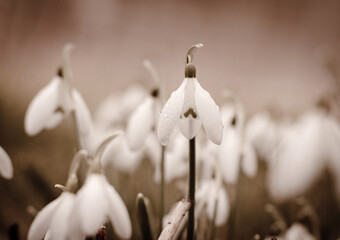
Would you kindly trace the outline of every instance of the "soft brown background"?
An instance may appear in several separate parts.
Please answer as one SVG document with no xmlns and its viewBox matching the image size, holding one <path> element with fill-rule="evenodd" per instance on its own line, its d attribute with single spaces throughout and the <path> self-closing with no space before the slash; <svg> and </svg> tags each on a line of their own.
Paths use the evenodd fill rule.
<svg viewBox="0 0 340 240">
<path fill-rule="evenodd" d="M 23 129 L 24 112 L 29 102 L 41 87 L 48 83 L 61 61 L 61 48 L 67 41 L 75 44 L 72 60 L 75 87 L 80 90 L 92 111 L 108 95 L 126 88 L 130 83 L 140 82 L 146 86 L 150 83 L 148 75 L 142 65 L 142 60 L 148 58 L 154 63 L 167 86 L 169 92 L 177 87 L 183 79 L 185 53 L 190 46 L 201 42 L 206 46 L 198 51 L 195 60 L 200 82 L 218 102 L 222 102 L 221 88 L 229 88 L 236 92 L 245 105 L 248 115 L 263 109 L 270 109 L 294 116 L 315 104 L 319 98 L 336 90 L 334 76 L 325 65 L 331 61 L 335 70 L 339 69 L 340 46 L 340 3 L 336 1 L 271 0 L 253 1 L 155 1 L 142 1 L 38 0 L 0 0 L 0 145 L 4 147 L 12 158 L 14 169 L 14 179 L 9 181 L 0 179 L 0 238 L 4 240 L 8 226 L 18 221 L 22 236 L 26 236 L 29 225 L 32 219 L 26 211 L 26 206 L 31 204 L 39 209 L 60 193 L 52 187 L 56 183 L 65 183 L 68 165 L 72 157 L 72 139 L 69 121 L 65 121 L 59 128 L 32 138 L 25 136 Z M 266 233 L 266 226 L 248 224 L 260 218 L 263 199 L 256 202 L 257 213 L 243 215 L 249 220 L 240 238 L 248 239 L 257 232 Z M 339 223 L 339 213 L 333 210 L 335 217 L 330 217 L 326 236 L 334 236 L 333 224 Z M 319 196 L 327 194 L 331 197 L 328 174 L 320 184 L 325 191 L 314 195 Z M 327 210 L 336 208 L 334 200 L 330 200 Z M 255 191 L 254 195 L 261 199 L 261 192 Z M 247 191 L 242 201 L 248 203 Z M 263 178 L 261 174 L 257 180 L 261 185 Z M 136 176 L 133 181 L 142 182 Z M 128 200 L 133 207 L 134 199 Z"/>
</svg>

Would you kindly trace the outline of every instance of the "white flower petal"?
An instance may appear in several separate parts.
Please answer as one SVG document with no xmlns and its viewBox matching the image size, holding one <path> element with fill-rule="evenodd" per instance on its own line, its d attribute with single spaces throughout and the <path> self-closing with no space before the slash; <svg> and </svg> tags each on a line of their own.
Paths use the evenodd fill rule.
<svg viewBox="0 0 340 240">
<path fill-rule="evenodd" d="M 327 117 L 326 121 L 324 122 L 323 127 L 325 128 L 324 133 L 325 145 L 325 150 L 327 157 L 327 162 L 328 168 L 331 172 L 333 175 L 335 182 L 335 189 L 338 200 L 340 203 L 340 163 L 339 159 L 340 153 L 340 126 L 336 118 L 331 117 Z"/>
<path fill-rule="evenodd" d="M 39 240 L 43 239 L 50 226 L 50 223 L 53 215 L 61 200 L 60 196 L 58 198 L 54 200 L 44 207 L 37 215 L 33 221 L 30 227 L 28 234 L 28 240 Z"/>
<path fill-rule="evenodd" d="M 223 125 L 220 113 L 218 107 L 207 91 L 202 88 L 197 79 L 194 79 L 195 91 L 195 100 L 196 106 L 198 113 L 199 118 L 200 118 L 204 128 L 208 137 L 213 143 L 217 144 L 221 144 L 222 139 L 223 135 Z"/>
<path fill-rule="evenodd" d="M 116 93 L 111 95 L 105 100 L 101 103 L 95 112 L 94 116 L 96 128 L 100 130 L 100 132 L 104 132 L 114 127 L 118 127 L 120 128 L 125 125 L 125 123 L 131 114 L 139 105 L 147 95 L 146 90 L 142 87 L 138 85 L 130 85 L 128 89 L 121 93 Z"/>
<path fill-rule="evenodd" d="M 128 122 L 126 132 L 127 140 L 129 147 L 133 150 L 140 150 L 143 146 L 148 135 L 151 131 L 152 127 L 154 124 L 155 115 L 154 112 L 154 98 L 150 96 L 145 99 L 142 103 L 131 116 Z"/>
<path fill-rule="evenodd" d="M 261 112 L 252 117 L 247 123 L 246 132 L 246 137 L 254 147 L 260 157 L 264 158 L 265 160 L 270 161 L 274 154 L 282 138 L 283 132 L 285 132 L 286 128 L 278 125 L 270 118 L 269 114 L 265 112 Z"/>
<path fill-rule="evenodd" d="M 230 208 L 228 199 L 227 194 L 224 188 L 220 187 L 219 190 L 217 198 L 217 209 L 215 223 L 216 226 L 220 226 L 226 223 L 227 219 L 229 215 L 229 208 Z M 212 182 L 211 181 L 210 188 L 210 192 L 207 196 L 207 214 L 210 220 L 212 220 L 214 213 L 216 201 L 216 195 L 217 187 L 216 183 Z"/>
<path fill-rule="evenodd" d="M 60 112 L 56 112 L 52 115 L 51 115 L 47 122 L 46 121 L 45 128 L 48 130 L 50 130 L 54 128 L 63 120 L 65 116 L 64 113 Z"/>
<path fill-rule="evenodd" d="M 178 133 L 178 134 L 173 137 L 175 137 L 170 145 L 166 148 L 165 155 L 165 168 L 164 166 L 165 172 L 165 182 L 168 183 L 174 180 L 175 179 L 185 176 L 188 172 L 188 164 L 187 160 L 188 150 L 188 144 L 187 140 L 183 135 Z M 154 176 L 159 178 L 155 178 L 156 183 L 160 181 L 160 174 L 159 176 Z"/>
<path fill-rule="evenodd" d="M 162 147 L 159 142 L 156 135 L 153 133 L 146 138 L 145 147 L 145 152 L 155 167 L 156 167 L 160 164 L 162 151 Z"/>
<path fill-rule="evenodd" d="M 243 172 L 250 178 L 255 177 L 258 167 L 257 161 L 257 157 L 255 151 L 253 147 L 249 142 L 245 142 L 242 160 L 241 163 Z"/>
<path fill-rule="evenodd" d="M 75 112 L 78 129 L 78 133 L 80 137 L 80 141 L 81 146 L 92 154 L 94 154 L 95 149 L 94 148 L 95 143 L 94 140 L 95 139 L 94 132 L 94 127 L 92 119 L 91 114 L 83 98 L 79 92 L 75 90 L 73 92 L 74 103 L 75 105 Z"/>
<path fill-rule="evenodd" d="M 185 157 L 183 156 L 178 152 L 174 152 L 172 153 L 166 154 L 165 161 L 165 182 L 168 183 L 174 180 L 175 179 L 185 176 L 188 172 L 188 163 L 185 161 Z"/>
<path fill-rule="evenodd" d="M 3 148 L 0 145 L 0 172 L 1 176 L 7 179 L 11 179 L 13 176 L 13 168 L 12 163 L 10 158 Z"/>
<path fill-rule="evenodd" d="M 177 90 L 173 92 L 163 108 L 162 112 L 160 114 L 157 133 L 158 133 L 158 138 L 161 144 L 165 146 L 169 143 L 169 139 L 178 120 L 180 116 L 181 112 L 183 108 L 184 99 L 185 87 L 187 83 L 187 79 L 185 79 L 181 85 Z"/>
<path fill-rule="evenodd" d="M 284 200 L 295 197 L 301 194 L 309 188 L 317 177 L 322 173 L 325 164 L 324 159 L 324 153 L 322 147 L 322 133 L 321 129 L 322 123 L 319 118 L 314 115 L 307 114 L 301 117 L 301 119 L 297 123 L 287 130 L 277 156 L 276 161 L 271 164 L 270 167 L 267 178 L 267 182 L 271 195 L 278 200 Z"/>
<path fill-rule="evenodd" d="M 180 118 L 179 121 L 179 126 L 184 136 L 189 140 L 194 138 L 199 130 L 202 124 L 200 119 L 198 118 L 194 119 L 191 115 L 187 118 Z"/>
<path fill-rule="evenodd" d="M 240 154 L 240 147 L 241 149 L 240 142 L 240 137 L 238 133 L 237 133 L 235 129 L 229 129 L 229 130 L 225 135 L 221 144 L 219 148 L 218 157 L 220 162 L 222 173 L 223 178 L 226 183 L 232 184 L 236 183 L 239 174 Z"/>
<path fill-rule="evenodd" d="M 285 238 L 283 239 L 290 240 L 315 240 L 315 237 L 309 233 L 307 229 L 303 225 L 298 223 L 294 223 L 285 233 Z"/>
<path fill-rule="evenodd" d="M 74 206 L 75 206 L 71 214 L 71 219 L 72 229 L 79 229 L 85 235 L 94 235 L 102 224 L 104 223 L 106 218 L 108 206 L 103 184 L 105 184 L 105 176 L 98 174 L 90 174 L 87 178 L 85 183 L 82 188 L 78 191 L 76 199 Z"/>
<path fill-rule="evenodd" d="M 123 201 L 119 195 L 116 191 L 113 186 L 107 184 L 105 187 L 107 198 L 109 204 L 108 205 L 109 208 L 108 215 L 110 219 L 113 226 L 115 232 L 120 238 L 127 239 L 131 238 L 132 232 L 132 228 L 130 219 L 127 208 L 126 207 Z"/>
<path fill-rule="evenodd" d="M 221 186 L 218 196 L 218 204 L 216 220 L 216 226 L 221 226 L 225 224 L 229 216 L 230 206 L 230 205 L 228 197 L 226 190 L 222 187 Z"/>
<path fill-rule="evenodd" d="M 141 151 L 133 151 L 128 147 L 125 136 L 121 135 L 122 136 L 118 136 L 109 143 L 103 153 L 101 161 L 102 161 L 103 166 L 108 166 L 106 165 L 110 164 L 121 171 L 129 173 L 134 172 L 139 165 L 139 164 L 142 159 L 143 155 Z"/>
<path fill-rule="evenodd" d="M 63 192 L 59 198 L 61 198 L 60 204 L 58 206 L 53 216 L 51 221 L 50 232 L 51 239 L 56 240 L 63 240 L 67 239 L 67 237 L 69 229 L 69 219 L 71 211 L 74 205 L 76 195 L 72 193 L 68 192 Z"/>
<path fill-rule="evenodd" d="M 26 111 L 24 123 L 25 131 L 28 135 L 33 136 L 37 134 L 44 129 L 47 122 L 50 127 L 56 126 L 58 122 L 53 121 L 54 123 L 53 125 L 49 123 L 50 119 L 55 112 L 58 106 L 59 102 L 59 88 L 62 80 L 58 77 L 54 77 L 49 84 L 40 90 L 30 103 Z"/>
</svg>

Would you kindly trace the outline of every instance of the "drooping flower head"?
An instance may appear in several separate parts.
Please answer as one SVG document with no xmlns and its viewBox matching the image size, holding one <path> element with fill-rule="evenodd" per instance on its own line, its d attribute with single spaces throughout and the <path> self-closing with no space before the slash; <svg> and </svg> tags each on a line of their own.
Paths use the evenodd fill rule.
<svg viewBox="0 0 340 240">
<path fill-rule="evenodd" d="M 223 130 L 223 125 L 218 107 L 207 91 L 202 88 L 196 78 L 196 69 L 192 62 L 195 53 L 197 49 L 203 47 L 203 44 L 198 44 L 190 48 L 187 54 L 187 62 L 185 70 L 185 79 L 178 89 L 172 93 L 162 110 L 159 118 L 158 129 L 158 138 L 162 145 L 167 145 L 170 137 L 177 122 L 182 132 L 187 139 L 191 139 L 195 137 L 202 124 L 208 137 L 213 143 L 220 144 L 222 140 Z"/>
<path fill-rule="evenodd" d="M 70 63 L 70 55 L 73 48 L 72 44 L 69 43 L 64 46 L 62 54 L 62 68 L 59 68 L 56 75 L 47 86 L 41 89 L 28 106 L 25 116 L 24 122 L 25 132 L 30 136 L 36 135 L 44 129 L 52 129 L 61 123 L 62 120 L 72 114 L 75 119 L 77 137 L 78 141 L 77 146 L 79 148 L 85 148 L 91 152 L 90 145 L 95 145 L 91 142 L 94 139 L 92 118 L 85 102 L 81 95 L 72 85 L 73 78 Z"/>
<path fill-rule="evenodd" d="M 77 193 L 75 202 L 75 206 L 72 210 L 72 214 L 70 218 L 70 222 L 72 231 L 70 236 L 75 237 L 75 239 L 83 239 L 87 236 L 91 236 L 95 235 L 100 226 L 105 223 L 108 218 L 112 224 L 114 230 L 118 236 L 124 239 L 130 239 L 132 232 L 132 227 L 128 211 L 123 201 L 113 186 L 110 185 L 105 177 L 101 163 L 101 157 L 106 146 L 117 136 L 122 133 L 113 134 L 100 144 L 94 156 L 91 160 L 88 174 L 85 183 Z"/>
<path fill-rule="evenodd" d="M 38 213 L 31 225 L 28 234 L 28 240 L 52 239 L 56 240 L 63 240 L 68 239 L 67 236 L 69 233 L 69 220 L 70 214 L 73 208 L 76 197 L 75 193 L 78 186 L 78 182 L 76 174 L 77 170 L 79 166 L 80 162 L 87 154 L 85 150 L 80 150 L 75 156 L 72 162 L 69 177 L 66 186 L 67 187 L 57 184 L 56 187 L 60 188 L 64 191 L 59 197 L 48 204 Z"/>
<path fill-rule="evenodd" d="M 144 60 L 143 63 L 144 67 L 148 70 L 154 81 L 156 86 L 152 89 L 150 93 L 138 107 L 131 115 L 128 121 L 126 130 L 127 142 L 130 148 L 135 151 L 141 149 L 145 144 L 145 140 L 152 131 L 153 128 L 158 117 L 158 108 L 160 108 L 161 94 L 161 81 L 159 76 L 153 65 L 148 60 Z"/>
</svg>

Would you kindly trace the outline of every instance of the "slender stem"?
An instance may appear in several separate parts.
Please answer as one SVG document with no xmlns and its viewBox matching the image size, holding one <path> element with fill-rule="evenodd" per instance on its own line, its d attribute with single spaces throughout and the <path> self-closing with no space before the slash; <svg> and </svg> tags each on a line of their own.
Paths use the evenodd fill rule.
<svg viewBox="0 0 340 240">
<path fill-rule="evenodd" d="M 75 110 L 74 108 L 71 113 L 71 117 L 73 125 L 74 138 L 75 144 L 75 151 L 77 152 L 82 149 L 80 141 L 79 132 L 77 121 Z"/>
<path fill-rule="evenodd" d="M 165 174 L 164 170 L 165 161 L 164 157 L 165 153 L 165 148 L 166 147 L 162 146 L 161 155 L 161 178 L 160 195 L 160 204 L 159 221 L 159 236 L 161 233 L 163 228 L 163 224 L 164 206 L 164 202 L 165 196 L 164 198 L 165 186 L 164 188 L 165 182 Z"/>
<path fill-rule="evenodd" d="M 234 230 L 235 226 L 236 216 L 238 205 L 238 183 L 237 183 L 233 186 L 232 187 L 232 193 L 231 206 L 231 210 L 229 219 L 227 223 L 228 227 L 227 228 L 227 240 L 231 240 L 234 239 Z"/>
<path fill-rule="evenodd" d="M 194 236 L 195 218 L 194 214 L 195 210 L 195 138 L 194 138 L 190 140 L 189 141 L 189 200 L 191 201 L 192 205 L 189 211 L 188 221 L 187 236 L 187 240 L 192 240 L 196 237 Z"/>
<path fill-rule="evenodd" d="M 216 188 L 214 206 L 214 211 L 213 218 L 211 222 L 210 229 L 210 238 L 211 240 L 215 239 L 215 235 L 216 231 L 215 225 L 217 213 L 218 203 L 218 198 L 220 189 L 222 182 L 221 172 L 220 167 L 219 160 L 215 159 L 215 180 Z"/>
<path fill-rule="evenodd" d="M 73 123 L 73 127 L 75 142 L 76 152 L 78 152 L 81 148 L 80 138 L 78 126 L 76 116 L 75 109 L 75 105 L 73 95 L 73 76 L 71 67 L 70 62 L 70 55 L 74 45 L 69 43 L 64 46 L 63 51 L 62 61 L 63 71 L 65 75 L 65 78 L 68 84 L 68 88 L 71 107 L 71 118 Z"/>
</svg>

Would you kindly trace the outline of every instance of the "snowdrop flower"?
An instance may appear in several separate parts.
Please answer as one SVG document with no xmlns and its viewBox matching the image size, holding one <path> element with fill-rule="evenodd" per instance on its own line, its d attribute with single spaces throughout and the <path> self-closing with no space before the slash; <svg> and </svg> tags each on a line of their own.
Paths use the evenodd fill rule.
<svg viewBox="0 0 340 240">
<path fill-rule="evenodd" d="M 85 236 L 90 236 L 95 235 L 100 226 L 109 218 L 117 235 L 121 238 L 126 239 L 130 238 L 132 233 L 132 229 L 130 220 L 127 209 L 123 201 L 113 186 L 108 183 L 106 177 L 100 173 L 93 172 L 89 174 L 83 187 L 78 191 L 71 217 L 71 227 L 74 231 L 73 234 L 83 240 Z"/>
<path fill-rule="evenodd" d="M 138 85 L 132 85 L 127 89 L 121 93 L 116 93 L 111 95 L 99 105 L 94 114 L 94 122 L 96 131 L 100 134 L 107 132 L 109 130 L 125 129 L 127 120 L 131 114 L 140 104 L 147 95 L 147 91 L 142 87 Z"/>
<path fill-rule="evenodd" d="M 283 136 L 289 126 L 287 122 L 275 122 L 267 112 L 259 112 L 253 116 L 247 123 L 246 130 L 246 136 L 254 147 L 256 151 L 260 158 L 264 159 L 269 161 L 277 155 L 278 146 L 281 144 Z"/>
<path fill-rule="evenodd" d="M 164 168 L 165 182 L 169 183 L 173 181 L 178 178 L 186 176 L 188 169 L 188 158 L 187 139 L 182 135 L 178 132 L 174 134 L 173 139 L 170 144 L 167 148 L 165 152 L 164 163 L 165 164 Z M 159 183 L 161 178 L 160 174 L 160 169 L 158 165 L 156 165 L 156 169 L 154 177 L 155 182 Z"/>
<path fill-rule="evenodd" d="M 103 166 L 105 167 L 111 164 L 113 166 L 123 172 L 130 173 L 134 172 L 143 158 L 143 153 L 141 150 L 137 151 L 132 151 L 129 147 L 127 143 L 126 137 L 123 133 L 122 135 L 118 136 L 110 142 L 106 148 L 103 153 L 102 162 Z"/>
<path fill-rule="evenodd" d="M 228 196 L 226 190 L 218 185 L 218 183 L 213 179 L 202 182 L 204 183 L 197 189 L 196 193 L 197 211 L 196 216 L 199 216 L 205 205 L 205 209 L 209 220 L 213 221 L 215 205 L 217 203 L 217 213 L 215 221 L 215 226 L 221 226 L 226 223 L 229 215 L 230 207 Z"/>
<path fill-rule="evenodd" d="M 340 189 L 340 181 L 339 177 L 340 169 L 338 158 L 340 151 L 338 147 L 340 143 L 340 126 L 337 120 L 328 113 L 325 109 L 319 107 L 312 110 L 307 111 L 300 116 L 296 121 L 291 123 L 286 122 L 274 122 L 267 113 L 262 113 L 255 115 L 248 125 L 247 134 L 261 156 L 268 162 L 269 168 L 267 175 L 267 185 L 272 196 L 277 200 L 282 201 L 296 197 L 304 193 L 315 181 L 322 173 L 327 166 L 335 177 L 336 183 L 336 188 Z M 336 190 L 339 195 L 340 200 L 340 190 Z"/>
<path fill-rule="evenodd" d="M 92 141 L 93 137 L 93 123 L 89 111 L 85 102 L 80 93 L 72 87 L 72 74 L 69 61 L 70 56 L 69 56 L 73 46 L 72 44 L 65 44 L 63 51 L 63 68 L 58 70 L 58 73 L 47 86 L 40 90 L 30 103 L 26 111 L 24 124 L 26 133 L 31 136 L 36 135 L 44 129 L 54 129 L 63 119 L 71 114 L 74 114 L 75 122 L 75 130 L 77 134 L 79 148 L 89 148 L 89 141 Z"/>
<path fill-rule="evenodd" d="M 309 232 L 305 226 L 299 223 L 293 223 L 283 234 L 277 237 L 278 240 L 316 240 L 316 238 Z M 269 240 L 274 239 L 271 237 L 266 237 L 265 240 Z"/>
<path fill-rule="evenodd" d="M 316 238 L 312 235 L 309 232 L 305 226 L 299 223 L 295 223 L 285 232 L 284 237 L 285 240 L 316 240 Z"/>
<path fill-rule="evenodd" d="M 64 190 L 62 194 L 58 198 L 51 202 L 42 209 L 37 215 L 31 225 L 28 234 L 28 240 L 40 240 L 44 238 L 47 239 L 60 240 L 73 239 L 68 237 L 69 231 L 69 219 L 71 211 L 74 206 L 76 196 L 75 193 L 77 189 L 78 181 L 77 182 L 76 172 L 79 166 L 80 161 L 86 156 L 86 151 L 83 150 L 78 152 L 74 158 L 67 183 L 66 187 L 57 184 L 56 186 Z"/>
<path fill-rule="evenodd" d="M 233 184 L 237 181 L 239 173 L 240 167 L 248 177 L 254 177 L 257 172 L 257 159 L 256 154 L 253 147 L 247 139 L 244 134 L 244 112 L 241 104 L 233 104 L 231 105 L 225 104 L 221 110 L 224 123 L 224 137 L 222 142 L 220 146 L 218 146 L 218 156 L 222 170 L 222 175 L 225 182 Z"/>
<path fill-rule="evenodd" d="M 110 185 L 103 173 L 101 162 L 101 158 L 104 150 L 110 141 L 122 133 L 117 133 L 104 141 L 97 150 L 95 155 L 90 164 L 90 168 L 85 183 L 77 193 L 75 202 L 75 206 L 72 210 L 70 221 L 72 232 L 69 234 L 76 239 L 84 239 L 85 236 L 90 236 L 95 235 L 100 226 L 105 222 L 107 218 L 110 220 L 116 233 L 120 238 L 127 239 L 131 237 L 132 231 L 130 218 L 126 207 L 123 201 L 113 186 Z"/>
<path fill-rule="evenodd" d="M 67 239 L 68 230 L 68 219 L 70 215 L 71 210 L 74 206 L 75 194 L 71 192 L 65 191 L 56 199 L 43 208 L 38 214 L 34 220 L 29 230 L 28 236 L 28 240 L 38 240 L 43 239 L 45 235 L 49 232 L 50 239 L 58 239 L 63 240 Z"/>
<path fill-rule="evenodd" d="M 6 179 L 11 179 L 13 176 L 13 168 L 12 163 L 10 158 L 3 148 L 0 145 L 0 175 Z"/>
<path fill-rule="evenodd" d="M 270 160 L 267 182 L 271 195 L 278 200 L 286 200 L 301 195 L 311 186 L 324 170 L 328 163 L 333 163 L 337 162 L 340 151 L 337 146 L 340 144 L 340 127 L 336 120 L 331 117 L 322 109 L 315 109 L 315 110 L 304 113 L 298 120 L 287 129 L 283 136 L 282 141 L 278 148 L 276 156 Z"/>
<path fill-rule="evenodd" d="M 202 124 L 209 139 L 216 144 L 220 144 L 222 140 L 222 135 L 223 125 L 218 107 L 207 91 L 202 88 L 196 78 L 196 67 L 191 63 L 193 59 L 194 53 L 197 49 L 203 46 L 201 43 L 193 46 L 189 51 L 187 57 L 187 63 L 185 71 L 185 78 L 183 82 L 177 90 L 173 92 L 163 108 L 159 118 L 158 127 L 158 138 L 162 145 L 168 145 L 170 137 L 177 122 L 182 132 L 187 139 L 191 139 L 195 137 Z"/>
<path fill-rule="evenodd" d="M 36 135 L 44 129 L 53 129 L 63 120 L 64 116 L 70 114 L 71 108 L 70 99 L 68 93 L 68 87 L 66 81 L 63 80 L 63 74 L 61 69 L 58 70 L 58 75 L 53 78 L 49 84 L 39 91 L 37 95 L 33 99 L 30 103 L 26 111 L 24 125 L 26 133 L 30 136 Z"/>
<path fill-rule="evenodd" d="M 152 130 L 158 117 L 157 110 L 160 106 L 160 96 L 161 86 L 160 79 L 154 67 L 148 60 L 144 60 L 143 64 L 149 71 L 153 77 L 154 82 L 155 80 L 156 87 L 151 92 L 149 96 L 144 99 L 144 100 L 132 114 L 127 124 L 127 128 L 126 132 L 128 145 L 133 150 L 139 150 L 144 146 L 145 140 Z"/>
<path fill-rule="evenodd" d="M 242 104 L 233 96 L 229 94 L 229 100 L 220 108 L 224 126 L 223 133 L 223 139 L 221 145 L 218 146 L 208 142 L 204 150 L 203 166 L 207 166 L 204 174 L 209 177 L 213 166 L 205 159 L 210 159 L 212 156 L 218 160 L 221 168 L 221 172 L 224 182 L 231 184 L 235 184 L 238 179 L 240 168 L 249 177 L 251 178 L 255 176 L 257 172 L 257 157 L 254 148 L 245 135 L 244 130 L 245 115 Z"/>
</svg>

